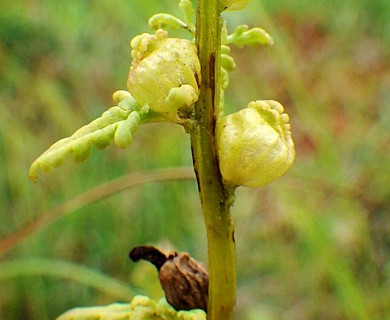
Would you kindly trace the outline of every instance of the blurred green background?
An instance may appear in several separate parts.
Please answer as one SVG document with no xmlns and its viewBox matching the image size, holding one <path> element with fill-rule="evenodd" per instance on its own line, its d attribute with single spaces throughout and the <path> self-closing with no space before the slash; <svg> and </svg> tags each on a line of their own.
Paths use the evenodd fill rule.
<svg viewBox="0 0 390 320">
<path fill-rule="evenodd" d="M 181 127 L 167 124 L 148 125 L 141 128 L 131 146 L 125 150 L 111 147 L 104 151 L 94 151 L 85 163 L 77 165 L 69 161 L 35 184 L 28 180 L 27 173 L 30 163 L 53 142 L 68 135 L 112 106 L 111 95 L 115 90 L 124 89 L 130 61 L 129 41 L 134 35 L 147 31 L 147 19 L 155 12 L 179 13 L 176 0 L 101 0 L 97 1 L 77 0 L 0 0 L 0 319 L 50 320 L 71 307 L 105 304 L 131 299 L 131 295 L 142 293 L 158 298 L 162 295 L 154 269 L 146 263 L 133 264 L 127 257 L 129 250 L 136 245 L 153 244 L 188 252 L 199 260 L 207 261 L 205 234 L 195 180 L 144 184 L 72 211 L 49 225 L 41 219 L 36 232 L 27 232 L 22 239 L 16 230 L 73 198 L 101 184 L 133 172 L 192 165 L 189 138 Z M 283 103 L 291 118 L 297 156 L 294 166 L 285 176 L 262 189 L 238 188 L 234 211 L 238 260 L 238 320 L 306 319 L 390 319 L 390 4 L 387 0 L 295 1 L 253 0 L 246 10 L 225 14 L 232 30 L 238 23 L 264 27 L 275 39 L 274 47 L 264 49 L 232 49 L 238 66 L 231 76 L 231 87 L 227 95 L 227 108 L 231 112 L 256 99 L 276 99 Z M 12 241 L 7 251 L 3 248 L 5 236 Z"/>
</svg>

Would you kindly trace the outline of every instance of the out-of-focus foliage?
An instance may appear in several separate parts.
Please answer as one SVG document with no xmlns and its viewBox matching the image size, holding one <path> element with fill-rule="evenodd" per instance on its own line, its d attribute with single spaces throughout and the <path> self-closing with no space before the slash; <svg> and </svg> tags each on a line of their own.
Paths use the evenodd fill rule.
<svg viewBox="0 0 390 320">
<path fill-rule="evenodd" d="M 235 21 L 265 28 L 275 40 L 272 47 L 262 50 L 249 48 L 232 50 L 238 67 L 231 73 L 226 108 L 231 113 L 251 99 L 278 99 L 290 115 L 297 154 L 293 167 L 284 177 L 260 190 L 238 189 L 234 212 L 238 255 L 238 319 L 251 320 L 268 319 L 385 319 L 390 317 L 390 136 L 389 128 L 390 116 L 390 4 L 386 0 L 340 1 L 290 1 L 252 0 L 244 11 L 225 14 L 234 26 Z M 89 160 L 79 166 L 70 162 L 35 185 L 27 180 L 28 167 L 33 159 L 55 141 L 70 134 L 112 105 L 111 93 L 125 87 L 130 60 L 129 40 L 135 35 L 147 30 L 147 19 L 155 12 L 178 13 L 177 1 L 123 1 L 16 1 L 2 0 L 0 6 L 0 194 L 0 238 L 59 204 L 99 184 L 131 172 L 163 167 L 191 165 L 191 156 L 188 138 L 181 127 L 167 124 L 143 126 L 130 147 L 124 151 L 109 147 L 105 153 L 93 151 Z M 50 320 L 74 306 L 102 305 L 125 300 L 78 282 L 77 276 L 70 279 L 48 277 L 48 273 L 33 276 L 29 268 L 7 273 L 2 263 L 24 259 L 47 258 L 49 271 L 51 259 L 64 260 L 105 273 L 135 288 L 135 294 L 145 293 L 157 299 L 162 295 L 154 269 L 143 263 L 135 265 L 127 258 L 128 251 L 136 245 L 165 243 L 181 251 L 188 251 L 199 260 L 207 260 L 204 231 L 195 182 L 178 182 L 150 183 L 127 191 L 76 211 L 28 238 L 0 258 L 0 319 Z"/>
</svg>

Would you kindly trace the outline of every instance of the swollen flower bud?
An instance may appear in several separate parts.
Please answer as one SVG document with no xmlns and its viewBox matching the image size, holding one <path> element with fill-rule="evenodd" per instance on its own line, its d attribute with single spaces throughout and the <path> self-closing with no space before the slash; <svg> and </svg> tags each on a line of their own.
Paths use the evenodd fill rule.
<svg viewBox="0 0 390 320">
<path fill-rule="evenodd" d="M 284 174 L 292 164 L 295 156 L 294 144 L 291 136 L 289 118 L 287 114 L 283 113 L 284 109 L 280 103 L 272 100 L 266 101 L 254 101 L 248 104 L 248 107 L 233 114 L 221 118 L 217 123 L 216 130 L 220 168 L 223 178 L 229 183 L 233 185 L 241 185 L 253 188 L 260 187 Z"/>
<path fill-rule="evenodd" d="M 198 59 L 196 46 L 189 40 L 176 38 L 168 38 L 168 33 L 163 30 L 157 30 L 155 34 L 151 34 L 145 33 L 135 37 L 131 42 L 132 50 L 131 54 L 133 59 L 127 82 L 128 90 L 140 105 L 149 105 L 151 110 L 160 113 L 164 119 L 174 121 L 178 116 L 178 112 L 183 109 L 187 111 L 198 99 L 200 79 L 200 64 Z M 174 88 L 174 93 L 170 92 Z"/>
</svg>

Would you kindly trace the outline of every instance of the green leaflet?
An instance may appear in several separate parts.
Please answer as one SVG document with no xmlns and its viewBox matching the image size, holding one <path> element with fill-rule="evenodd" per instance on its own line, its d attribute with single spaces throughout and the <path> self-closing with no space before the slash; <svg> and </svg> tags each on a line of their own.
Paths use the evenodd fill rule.
<svg viewBox="0 0 390 320">
<path fill-rule="evenodd" d="M 138 112 L 131 112 L 127 119 L 118 123 L 117 129 L 114 136 L 114 142 L 118 147 L 123 148 L 127 147 L 132 141 L 133 137 L 133 135 L 137 130 L 140 124 L 140 117 Z"/>
<path fill-rule="evenodd" d="M 80 308 L 76 308 L 69 311 L 57 318 L 57 320 L 136 320 L 140 319 L 147 320 L 206 320 L 206 316 L 205 312 L 201 310 L 181 311 L 176 311 L 168 304 L 164 298 L 158 301 L 152 300 L 145 296 L 135 296 L 130 304 L 117 303 L 106 306 Z"/>
<path fill-rule="evenodd" d="M 175 30 L 180 28 L 186 30 L 187 30 L 193 34 L 195 33 L 195 26 L 192 21 L 194 14 L 194 10 L 192 2 L 189 0 L 181 0 L 179 6 L 182 12 L 184 17 L 184 21 L 170 14 L 160 13 L 153 15 L 149 20 L 148 24 L 150 29 L 155 31 L 159 29 L 170 29 Z"/>
<path fill-rule="evenodd" d="M 186 23 L 174 16 L 173 15 L 160 13 L 161 14 L 156 14 L 150 18 L 148 23 L 151 30 L 165 29 L 169 28 L 173 30 L 180 29 L 178 28 L 186 29 L 187 27 Z"/>
<path fill-rule="evenodd" d="M 31 164 L 29 172 L 29 176 L 32 181 L 37 181 L 40 170 L 45 173 L 49 173 L 54 167 L 59 167 L 68 155 L 72 155 L 74 161 L 79 162 L 83 161 L 89 157 L 93 146 L 102 149 L 108 146 L 114 138 L 115 144 L 119 147 L 124 148 L 131 143 L 133 134 L 136 132 L 141 122 L 139 112 L 139 106 L 132 97 L 126 97 L 117 104 L 122 107 L 114 106 L 106 111 L 98 118 L 76 131 L 72 136 L 62 139 L 55 143 Z"/>
<path fill-rule="evenodd" d="M 245 46 L 268 46 L 273 44 L 273 40 L 270 36 L 264 29 L 256 27 L 251 29 L 249 29 L 247 25 L 239 25 L 232 34 L 227 36 L 226 40 L 226 44 L 234 43 L 237 47 L 241 48 Z"/>
</svg>

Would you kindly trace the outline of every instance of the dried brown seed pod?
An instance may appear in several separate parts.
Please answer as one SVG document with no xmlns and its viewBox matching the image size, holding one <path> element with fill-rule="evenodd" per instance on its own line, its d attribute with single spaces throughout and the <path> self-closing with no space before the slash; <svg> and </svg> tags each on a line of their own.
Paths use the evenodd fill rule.
<svg viewBox="0 0 390 320">
<path fill-rule="evenodd" d="M 207 312 L 208 296 L 208 274 L 207 267 L 202 263 L 197 261 L 190 257 L 188 253 L 172 253 L 167 256 L 155 247 L 147 246 L 133 248 L 129 255 L 133 261 L 137 261 L 141 259 L 148 261 L 155 265 L 159 272 L 159 277 L 161 285 L 165 293 L 166 299 L 176 310 L 184 310 L 201 309 Z"/>
<path fill-rule="evenodd" d="M 167 256 L 156 248 L 152 246 L 139 246 L 141 247 L 136 247 L 132 249 L 132 250 L 129 254 L 129 256 L 132 261 L 136 262 L 142 259 L 150 262 L 158 269 L 156 270 L 160 270 L 161 266 L 167 261 Z"/>
</svg>

